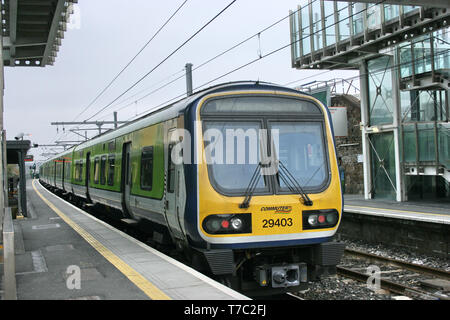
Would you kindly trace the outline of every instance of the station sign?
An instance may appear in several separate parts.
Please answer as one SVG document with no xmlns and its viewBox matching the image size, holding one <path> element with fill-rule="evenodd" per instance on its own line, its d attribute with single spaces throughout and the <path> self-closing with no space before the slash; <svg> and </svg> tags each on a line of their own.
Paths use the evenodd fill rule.
<svg viewBox="0 0 450 320">
<path fill-rule="evenodd" d="M 32 155 L 26 155 L 24 159 L 25 162 L 33 162 L 34 160 L 34 156 Z"/>
<path fill-rule="evenodd" d="M 331 115 L 335 137 L 347 137 L 348 135 L 348 124 L 347 111 L 347 107 L 343 106 L 332 106 L 334 107 L 329 107 L 329 110 Z"/>
</svg>

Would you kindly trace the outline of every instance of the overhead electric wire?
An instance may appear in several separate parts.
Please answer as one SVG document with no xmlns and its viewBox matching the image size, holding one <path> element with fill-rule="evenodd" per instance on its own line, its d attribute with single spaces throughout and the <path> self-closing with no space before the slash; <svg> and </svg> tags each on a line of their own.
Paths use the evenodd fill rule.
<svg viewBox="0 0 450 320">
<path fill-rule="evenodd" d="M 275 53 L 309 37 L 323 30 L 321 29 L 300 39 L 294 41 L 289 44 L 272 51 L 265 55 L 251 61 L 222 75 L 199 86 L 194 89 L 194 91 L 206 85 L 239 70 L 253 63 L 269 56 Z M 153 111 L 157 109 L 161 106 L 166 105 L 172 101 L 179 98 L 185 96 L 185 91 L 183 93 L 156 106 L 146 110 L 128 119 L 130 120 L 148 112 Z M 309 78 L 315 77 L 322 74 L 333 71 L 328 69 L 327 71 L 317 74 L 298 80 L 293 81 L 288 84 L 291 84 Z M 354 13 L 348 17 L 346 17 L 341 20 L 336 21 L 334 24 L 337 24 L 350 17 L 358 14 L 366 10 L 366 9 L 361 10 L 361 11 Z M 413 64 L 412 60 L 409 62 L 403 63 L 391 66 L 390 68 L 397 68 L 403 65 Z M 377 3 L 371 6 L 377 5 L 384 2 L 384 0 Z M 435 54 L 435 56 L 445 53 L 446 52 L 439 52 L 441 53 Z M 362 75 L 358 75 L 358 76 L 350 78 L 349 79 L 360 77 Z M 373 74 L 379 71 L 373 71 L 369 73 Z M 384 68 L 380 68 L 380 72 L 384 70 Z M 228 51 L 233 49 L 227 49 L 224 53 Z M 178 77 L 175 81 L 179 79 Z M 330 26 L 327 26 L 328 29 Z M 289 16 L 293 14 L 291 13 Z"/>
<path fill-rule="evenodd" d="M 77 115 L 73 121 L 75 121 L 79 116 L 85 112 L 101 97 L 122 74 L 136 59 L 145 49 L 153 40 L 163 29 L 181 9 L 186 3 L 189 0 L 185 0 L 172 14 L 165 22 L 153 35 L 135 55 L 121 70 L 109 83 L 95 98 L 84 110 Z"/>
<path fill-rule="evenodd" d="M 220 53 L 197 66 L 191 71 L 193 72 L 201 68 L 222 56 L 231 51 L 239 47 L 245 43 L 258 36 L 277 25 L 288 18 L 293 14 L 295 14 L 307 5 L 299 8 L 288 15 L 280 19 L 256 33 L 250 36 L 229 48 L 225 50 Z M 152 94 L 155 93 L 171 84 L 185 77 L 185 75 L 182 75 L 160 87 L 154 90 L 133 102 L 121 107 L 115 111 L 121 110 L 127 107 L 132 105 L 134 102 L 143 100 Z M 314 0 L 310 3 L 312 4 L 319 0 Z M 343 10 L 342 8 L 338 11 Z M 129 99 L 128 97 L 125 101 Z M 136 94 L 132 96 L 136 96 Z"/>
<path fill-rule="evenodd" d="M 261 55 L 257 58 L 236 68 L 197 87 L 193 90 L 196 90 L 207 85 L 224 77 L 235 72 L 244 68 L 256 62 L 274 54 L 293 45 L 294 44 L 310 37 L 318 33 L 324 31 L 323 27 L 322 29 L 318 30 L 288 44 L 274 50 L 265 55 Z M 386 0 L 382 0 L 374 4 L 369 5 L 368 7 L 361 10 L 353 13 L 347 17 L 337 21 L 330 25 L 325 27 L 328 28 L 363 12 L 369 8 L 381 4 Z M 152 110 L 156 109 L 165 104 L 169 103 L 174 100 L 182 97 L 186 94 L 183 93 L 157 106 L 140 113 L 126 120 L 128 121 Z M 132 89 L 135 85 L 134 85 L 128 89 L 120 96 L 114 101 L 108 105 L 91 117 L 85 121 L 89 120 L 104 110 L 108 107 L 127 92 Z M 288 15 L 288 17 L 302 9 L 301 8 L 296 11 Z M 224 10 L 236 1 L 236 0 L 227 6 Z M 177 81 L 176 79 L 171 82 Z M 304 7 L 308 5 L 307 3 Z M 314 0 L 314 2 L 318 0 Z M 142 80 L 142 78 L 138 82 Z"/>
<path fill-rule="evenodd" d="M 75 117 L 72 121 L 74 121 L 81 115 L 89 109 L 111 86 L 124 71 L 128 68 L 145 49 L 162 30 L 173 18 L 181 9 L 185 5 L 188 0 L 184 0 L 177 8 L 172 14 L 165 22 L 153 35 L 137 53 L 121 70 L 109 83 L 95 98 L 88 106 Z M 65 137 L 69 133 L 63 133 Z M 54 138 L 55 140 L 58 135 L 58 132 Z"/>
<path fill-rule="evenodd" d="M 304 37 L 294 41 L 287 45 L 281 47 L 272 51 L 265 55 L 263 55 L 240 66 L 205 83 L 195 88 L 194 91 L 228 75 L 248 66 L 255 62 L 265 58 L 284 49 L 317 33 L 323 31 L 323 28 L 315 32 Z M 137 117 L 149 112 L 149 111 L 156 110 L 160 107 L 167 104 L 176 99 L 183 97 L 186 93 L 183 93 L 166 101 L 156 106 L 128 119 L 129 120 Z M 371 6 L 375 6 L 381 4 L 386 0 L 383 0 L 376 3 L 369 6 L 369 7 L 362 10 L 340 20 L 339 20 L 328 26 L 325 28 L 328 28 L 345 20 L 351 17 L 361 13 L 366 10 Z M 392 68 L 398 68 L 402 65 L 412 64 L 414 62 L 410 61 L 406 63 L 397 64 L 390 67 Z M 319 74 L 322 74 L 333 71 L 332 70 L 328 70 L 326 71 Z M 438 53 L 440 54 L 434 54 L 437 55 L 443 54 L 443 52 Z M 310 77 L 317 76 L 318 75 L 314 75 Z M 384 69 L 379 68 L 383 71 Z M 421 60 L 420 58 L 416 60 Z M 298 82 L 299 80 L 294 81 Z M 371 72 L 373 73 L 377 71 Z"/>
<path fill-rule="evenodd" d="M 98 111 L 93 115 L 84 121 L 88 121 L 109 107 L 114 103 L 137 85 L 163 64 L 166 61 L 188 43 L 195 37 L 210 24 L 215 20 L 234 4 L 238 0 L 233 0 L 224 8 L 205 24 L 186 40 L 161 61 L 137 81 L 112 101 L 108 104 Z"/>
<path fill-rule="evenodd" d="M 168 100 L 155 106 L 127 119 L 127 121 L 131 121 L 136 119 L 141 116 L 151 111 L 156 111 L 160 107 L 170 104 L 173 100 L 179 99 L 185 96 L 186 92 L 184 92 Z M 402 63 L 395 64 L 389 67 L 389 69 L 394 71 L 403 66 L 407 66 L 417 62 L 423 60 L 422 58 L 418 58 L 411 61 L 409 61 Z M 365 74 L 360 74 L 356 76 L 344 79 L 342 80 L 350 80 L 358 78 L 364 75 L 375 74 L 383 72 L 387 69 L 385 68 L 381 68 L 372 71 Z M 445 50 L 434 54 L 435 57 L 441 55 L 446 54 L 450 54 L 450 48 Z M 218 78 L 207 82 L 195 88 L 194 91 L 216 80 Z M 242 68 L 248 65 L 249 63 L 244 65 L 223 75 L 221 77 L 225 76 L 233 72 L 237 69 Z M 325 72 L 320 73 L 321 74 L 333 71 L 334 70 L 328 70 Z M 302 79 L 295 81 L 295 82 L 303 80 Z M 310 78 L 311 77 L 307 77 L 303 79 Z"/>
</svg>

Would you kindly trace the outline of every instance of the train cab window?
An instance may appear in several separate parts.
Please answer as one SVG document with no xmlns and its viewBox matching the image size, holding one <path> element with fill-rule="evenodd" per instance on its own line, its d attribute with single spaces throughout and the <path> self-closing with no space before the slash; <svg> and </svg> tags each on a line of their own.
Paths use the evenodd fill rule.
<svg viewBox="0 0 450 320">
<path fill-rule="evenodd" d="M 108 172 L 107 183 L 109 186 L 113 186 L 114 184 L 114 179 L 115 161 L 115 157 L 114 155 L 110 155 L 109 157 L 108 155 Z"/>
<path fill-rule="evenodd" d="M 99 183 L 99 159 L 97 156 L 94 160 L 94 183 L 97 184 Z"/>
<path fill-rule="evenodd" d="M 141 171 L 140 173 L 141 189 L 146 190 L 152 190 L 153 174 L 153 146 L 149 146 L 151 147 L 145 147 L 142 149 L 141 160 Z"/>
<path fill-rule="evenodd" d="M 100 165 L 100 182 L 103 186 L 106 182 L 106 162 L 107 158 L 106 156 L 102 156 L 101 158 Z"/>
<path fill-rule="evenodd" d="M 168 147 L 168 171 L 167 188 L 167 192 L 172 193 L 174 192 L 175 188 L 175 165 L 172 160 L 171 155 L 174 144 L 170 144 Z"/>
</svg>

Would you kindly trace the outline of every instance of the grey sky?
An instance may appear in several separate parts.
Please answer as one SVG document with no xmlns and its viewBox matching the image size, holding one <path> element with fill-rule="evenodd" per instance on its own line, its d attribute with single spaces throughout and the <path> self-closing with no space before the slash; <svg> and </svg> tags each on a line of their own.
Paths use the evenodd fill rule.
<svg viewBox="0 0 450 320">
<path fill-rule="evenodd" d="M 56 138 L 67 140 L 79 140 L 75 134 L 64 136 L 61 129 L 57 135 L 55 126 L 49 124 L 53 121 L 72 121 L 96 96 L 149 39 L 183 1 L 179 0 L 162 1 L 138 0 L 79 0 L 80 28 L 67 30 L 54 66 L 42 68 L 5 68 L 5 123 L 8 139 L 12 139 L 19 132 L 30 133 L 32 142 L 43 144 L 53 143 Z M 112 120 L 112 112 L 137 99 L 164 84 L 162 80 L 179 71 L 180 76 L 187 62 L 199 65 L 242 40 L 254 34 L 288 14 L 290 9 L 294 10 L 305 0 L 238 0 L 235 4 L 166 62 L 119 101 L 142 91 L 139 95 L 121 104 L 115 104 L 97 116 L 92 120 L 105 119 Z M 113 100 L 156 65 L 232 0 L 189 0 L 177 15 L 103 96 L 86 112 L 79 117 L 78 121 L 85 120 Z M 221 79 L 214 83 L 242 80 L 258 80 L 282 84 L 323 72 L 291 69 L 290 49 L 288 48 Z M 259 45 L 258 39 L 254 39 L 193 73 L 194 88 L 258 57 Z M 186 91 L 184 78 L 119 112 L 119 120 L 124 120 L 173 98 Z M 289 20 L 287 19 L 275 27 L 261 34 L 261 53 L 264 54 L 289 43 Z M 303 81 L 331 79 L 337 77 L 349 77 L 355 75 L 354 71 L 335 71 Z M 43 149 L 30 151 L 37 157 Z"/>
</svg>

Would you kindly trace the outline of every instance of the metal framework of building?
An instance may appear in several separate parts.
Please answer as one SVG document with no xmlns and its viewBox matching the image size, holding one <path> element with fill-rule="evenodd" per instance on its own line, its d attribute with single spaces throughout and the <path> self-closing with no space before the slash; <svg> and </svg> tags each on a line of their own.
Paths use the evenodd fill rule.
<svg viewBox="0 0 450 320">
<path fill-rule="evenodd" d="M 424 0 L 384 0 L 383 3 L 386 4 L 391 4 L 409 6 L 420 6 L 424 4 Z M 429 0 L 427 1 L 426 2 L 427 6 L 441 8 L 450 8 L 450 2 L 446 0 Z M 374 3 L 377 1 L 373 0 L 360 0 L 357 2 L 366 3 Z M 353 2 L 350 0 L 343 0 L 341 1 L 348 2 Z M 326 0 L 329 1 L 336 1 L 334 0 Z"/>
<path fill-rule="evenodd" d="M 450 12 L 447 1 L 441 1 L 439 8 L 421 7 L 376 3 L 318 0 L 309 0 L 307 4 L 290 14 L 292 67 L 299 69 L 350 69 L 359 70 L 362 140 L 364 163 L 364 193 L 366 199 L 387 198 L 403 201 L 416 197 L 423 198 L 429 190 L 444 197 L 450 197 L 450 114 L 449 110 L 450 88 Z M 402 3 L 413 3 L 407 0 Z"/>
</svg>

